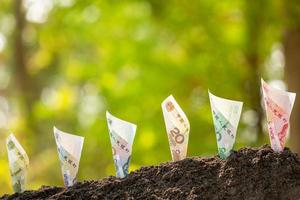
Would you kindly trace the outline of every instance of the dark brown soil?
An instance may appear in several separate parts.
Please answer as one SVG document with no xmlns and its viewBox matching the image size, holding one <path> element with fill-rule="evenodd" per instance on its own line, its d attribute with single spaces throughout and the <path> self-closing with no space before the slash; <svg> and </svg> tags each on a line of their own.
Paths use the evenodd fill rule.
<svg viewBox="0 0 300 200">
<path fill-rule="evenodd" d="M 223 161 L 217 157 L 201 158 L 197 157 L 185 159 L 181 161 L 164 163 L 158 166 L 143 167 L 139 170 L 132 172 L 126 179 L 119 179 L 114 177 L 110 177 L 97 181 L 87 181 L 79 183 L 67 189 L 56 187 L 43 187 L 36 191 L 27 191 L 21 194 L 7 195 L 0 197 L 0 200 L 19 199 L 125 199 L 211 199 L 300 199 L 300 158 L 295 154 L 286 148 L 282 153 L 276 153 L 268 146 L 264 146 L 260 148 L 243 148 L 233 153 L 228 159 Z"/>
</svg>

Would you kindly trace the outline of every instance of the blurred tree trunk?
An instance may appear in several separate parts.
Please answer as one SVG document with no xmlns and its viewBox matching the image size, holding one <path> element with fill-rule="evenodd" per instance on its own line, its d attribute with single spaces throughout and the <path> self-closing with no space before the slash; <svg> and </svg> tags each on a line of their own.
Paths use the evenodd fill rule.
<svg viewBox="0 0 300 200">
<path fill-rule="evenodd" d="M 19 105 L 21 108 L 22 119 L 24 123 L 25 127 L 22 127 L 22 131 L 27 132 L 26 136 L 28 140 L 33 141 L 33 134 L 29 134 L 36 129 L 35 121 L 32 112 L 32 108 L 34 101 L 34 93 L 35 93 L 33 85 L 32 78 L 28 72 L 27 64 L 26 57 L 27 59 L 26 50 L 27 50 L 23 39 L 23 34 L 26 26 L 25 13 L 23 7 L 23 0 L 14 0 L 13 2 L 15 22 L 14 43 L 13 55 L 14 65 L 14 74 L 13 78 L 15 81 L 14 83 L 17 90 L 17 97 Z"/>
<path fill-rule="evenodd" d="M 261 67 L 262 62 L 260 51 L 262 45 L 261 36 L 264 29 L 263 29 L 266 10 L 265 9 L 267 5 L 267 1 L 261 0 L 255 1 L 245 1 L 245 18 L 246 22 L 245 55 L 248 66 L 248 75 L 246 81 L 246 90 L 248 95 L 249 101 L 249 107 L 256 112 L 257 122 L 255 129 L 257 134 L 257 143 L 262 144 L 264 140 L 263 129 L 263 112 L 260 101 L 261 97 L 260 89 Z M 264 10 L 264 12 L 261 11 Z"/>
<path fill-rule="evenodd" d="M 285 76 L 288 86 L 289 91 L 296 92 L 298 96 L 296 98 L 290 121 L 291 125 L 290 130 L 291 135 L 290 136 L 290 142 L 292 150 L 300 154 L 300 101 L 299 97 L 300 93 L 300 4 L 298 0 L 285 1 L 285 10 L 287 21 L 288 26 L 286 27 L 285 34 L 283 40 L 284 49 L 285 57 Z"/>
<path fill-rule="evenodd" d="M 22 35 L 23 35 L 24 27 L 25 27 L 24 12 L 22 8 L 22 0 L 14 0 L 15 20 L 16 24 L 15 29 L 14 45 L 15 69 L 15 75 L 16 85 L 21 99 L 23 99 L 24 103 L 23 108 L 25 113 L 23 113 L 27 116 L 30 111 L 29 105 L 30 105 L 28 94 L 29 84 L 30 78 L 28 74 L 26 65 L 25 56 L 25 48 Z"/>
</svg>

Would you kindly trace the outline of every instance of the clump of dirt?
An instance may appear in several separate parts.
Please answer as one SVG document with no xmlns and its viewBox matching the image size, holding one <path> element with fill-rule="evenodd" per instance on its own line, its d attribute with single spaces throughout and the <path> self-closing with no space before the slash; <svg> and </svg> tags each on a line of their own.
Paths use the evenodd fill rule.
<svg viewBox="0 0 300 200">
<path fill-rule="evenodd" d="M 66 189 L 58 187 L 43 187 L 36 191 L 27 191 L 20 194 L 6 195 L 0 198 L 0 200 L 19 199 L 116 199 L 202 199 L 300 199 L 300 156 L 291 152 L 287 147 L 283 152 L 279 153 L 274 152 L 269 146 L 266 145 L 259 148 L 243 148 L 234 152 L 225 160 L 221 160 L 218 156 L 205 158 L 195 157 L 186 159 L 176 162 L 170 162 L 155 166 L 144 167 L 131 173 L 127 178 L 121 179 L 114 177 L 110 177 L 97 181 L 88 181 L 80 182 L 71 187 Z"/>
</svg>

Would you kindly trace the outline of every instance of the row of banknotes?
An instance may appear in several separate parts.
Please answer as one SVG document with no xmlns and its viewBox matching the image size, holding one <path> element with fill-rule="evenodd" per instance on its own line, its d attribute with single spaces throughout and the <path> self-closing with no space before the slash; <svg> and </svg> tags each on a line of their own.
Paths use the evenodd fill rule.
<svg viewBox="0 0 300 200">
<path fill-rule="evenodd" d="M 270 140 L 271 145 L 274 151 L 279 152 L 284 149 L 286 136 L 289 128 L 289 120 L 296 94 L 280 90 L 272 87 L 261 79 L 261 84 L 268 125 Z M 226 99 L 216 96 L 209 92 L 210 103 L 215 130 L 219 157 L 225 159 L 229 156 L 235 142 L 236 134 L 242 110 L 243 102 Z M 116 171 L 116 177 L 123 178 L 128 175 L 133 143 L 135 136 L 137 125 L 120 119 L 107 112 L 106 113 L 107 122 L 112 149 L 113 159 Z M 187 154 L 190 126 L 188 119 L 183 111 L 172 95 L 171 95 L 162 102 L 162 110 L 167 132 L 172 159 L 174 162 L 186 158 Z M 84 141 L 84 137 L 71 134 L 62 131 L 54 127 L 54 135 L 57 147 L 58 156 L 60 161 L 64 184 L 67 188 L 77 182 L 77 175 Z M 26 180 L 29 161 L 27 154 L 12 133 L 7 139 L 7 148 L 13 188 L 15 192 L 21 192 L 25 190 Z"/>
</svg>

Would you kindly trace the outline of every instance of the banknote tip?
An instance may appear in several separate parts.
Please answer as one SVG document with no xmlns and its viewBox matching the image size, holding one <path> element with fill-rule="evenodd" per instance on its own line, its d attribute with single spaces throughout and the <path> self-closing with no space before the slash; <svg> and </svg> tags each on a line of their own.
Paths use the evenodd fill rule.
<svg viewBox="0 0 300 200">
<path fill-rule="evenodd" d="M 10 133 L 7 138 L 8 139 L 14 136 L 13 133 Z"/>
<path fill-rule="evenodd" d="M 111 115 L 109 111 L 107 109 L 106 111 L 106 117 L 110 116 Z"/>
<path fill-rule="evenodd" d="M 55 133 L 58 129 L 57 130 L 56 126 L 53 126 L 53 130 Z"/>
</svg>

